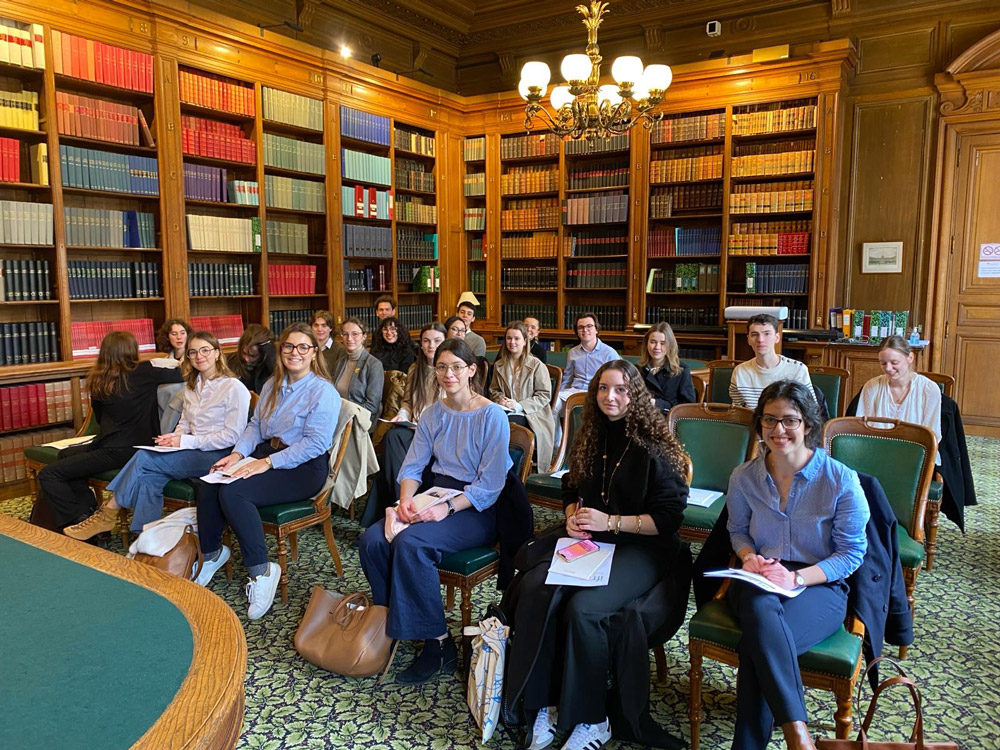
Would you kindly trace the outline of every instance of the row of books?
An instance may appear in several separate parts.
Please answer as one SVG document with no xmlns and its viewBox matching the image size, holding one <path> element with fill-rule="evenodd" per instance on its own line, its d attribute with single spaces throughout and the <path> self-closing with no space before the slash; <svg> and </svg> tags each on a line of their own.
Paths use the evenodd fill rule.
<svg viewBox="0 0 1000 750">
<path fill-rule="evenodd" d="M 554 192 L 559 190 L 559 171 L 549 164 L 523 165 L 511 167 L 501 176 L 501 194 L 505 196 L 514 196 L 525 193 Z"/>
<path fill-rule="evenodd" d="M 363 268 L 350 269 L 345 261 L 345 279 L 347 291 L 388 291 L 388 272 L 385 264 L 380 264 Z"/>
<path fill-rule="evenodd" d="M 720 266 L 716 264 L 694 263 L 679 263 L 669 269 L 659 268 L 650 269 L 647 277 L 646 292 L 671 293 L 702 292 L 718 292 Z"/>
<path fill-rule="evenodd" d="M 396 213 L 395 217 L 397 221 L 434 225 L 437 221 L 437 206 L 428 202 L 424 198 L 400 195 L 396 204 Z"/>
<path fill-rule="evenodd" d="M 802 100 L 770 103 L 737 107 L 733 110 L 733 136 L 775 133 L 813 128 L 816 124 L 816 100 Z"/>
<path fill-rule="evenodd" d="M 486 270 L 471 268 L 469 271 L 469 289 L 475 294 L 485 294 L 486 290 Z"/>
<path fill-rule="evenodd" d="M 731 233 L 739 235 L 749 234 L 784 233 L 810 233 L 812 229 L 812 221 L 807 219 L 799 219 L 797 220 L 734 222 L 731 226 Z"/>
<path fill-rule="evenodd" d="M 0 323 L 0 364 L 7 366 L 60 361 L 57 332 L 57 323 L 52 321 L 29 321 L 31 322 Z"/>
<path fill-rule="evenodd" d="M 675 143 L 722 138 L 725 134 L 725 111 L 693 115 L 681 115 L 669 116 L 652 126 L 651 143 L 656 144 Z"/>
<path fill-rule="evenodd" d="M 251 116 L 255 114 L 255 95 L 253 86 L 219 75 L 188 70 L 180 70 L 178 75 L 180 101 L 206 108 Z"/>
<path fill-rule="evenodd" d="M 58 132 L 62 135 L 100 140 L 120 144 L 153 146 L 152 139 L 144 115 L 140 109 L 131 105 L 60 91 L 56 91 L 56 119 Z"/>
<path fill-rule="evenodd" d="M 266 220 L 266 244 L 268 253 L 305 255 L 309 253 L 308 234 L 308 225 L 301 223 Z M 350 225 L 346 225 L 343 229 L 347 230 Z"/>
<path fill-rule="evenodd" d="M 16 78 L 0 77 L 0 127 L 37 131 L 40 123 L 39 112 L 39 97 L 38 92 L 25 89 L 22 82 Z"/>
<path fill-rule="evenodd" d="M 687 326 L 714 326 L 718 324 L 718 313 L 713 300 L 713 307 L 709 308 L 681 307 L 669 307 L 647 306 L 645 312 L 645 322 L 651 325 L 661 321 L 666 322 L 676 329 Z"/>
<path fill-rule="evenodd" d="M 595 314 L 602 329 L 624 331 L 626 320 L 626 310 L 625 306 L 603 305 L 571 305 L 565 306 L 563 320 L 565 329 L 573 330 L 576 318 L 579 314 L 590 313 Z"/>
<path fill-rule="evenodd" d="M 463 178 L 463 195 L 466 197 L 472 197 L 485 196 L 486 188 L 486 177 L 485 173 L 466 173 Z"/>
<path fill-rule="evenodd" d="M 510 159 L 540 156 L 558 156 L 560 149 L 560 137 L 550 133 L 534 134 L 501 137 L 501 159 Z"/>
<path fill-rule="evenodd" d="M 248 164 L 255 164 L 257 159 L 255 142 L 246 136 L 240 127 L 233 124 L 189 116 L 182 116 L 182 149 L 184 154 L 226 160 Z"/>
<path fill-rule="evenodd" d="M 395 211 L 393 191 L 358 185 L 341 185 L 341 207 L 343 216 L 384 220 L 390 220 L 394 218 Z"/>
<path fill-rule="evenodd" d="M 472 236 L 468 238 L 467 255 L 467 259 L 471 261 L 481 261 L 485 260 L 485 256 L 483 248 L 483 239 L 480 235 L 479 237 Z"/>
<path fill-rule="evenodd" d="M 228 201 L 227 172 L 225 168 L 212 167 L 183 162 L 184 190 L 185 198 L 224 203 Z"/>
<path fill-rule="evenodd" d="M 237 344 L 244 330 L 242 315 L 236 314 L 227 314 L 225 315 L 191 316 L 190 322 L 193 331 L 207 330 L 215 336 L 221 345 L 226 346 Z"/>
<path fill-rule="evenodd" d="M 584 257 L 598 255 L 628 255 L 628 234 L 620 231 L 587 231 L 583 230 L 575 232 L 573 236 L 564 238 L 564 253 L 569 257 Z"/>
<path fill-rule="evenodd" d="M 524 267 L 520 268 L 502 268 L 501 283 L 502 290 L 545 290 L 556 291 L 558 280 L 558 269 L 551 267 Z"/>
<path fill-rule="evenodd" d="M 671 158 L 655 160 L 650 162 L 650 183 L 662 183 L 721 179 L 723 175 L 723 154 L 718 150 L 707 147 L 702 149 L 685 149 L 681 151 L 671 152 Z M 704 151 L 699 155 L 686 155 L 694 151 Z"/>
<path fill-rule="evenodd" d="M 352 139 L 385 146 L 390 146 L 391 127 L 389 118 L 384 117 L 360 111 L 341 105 L 340 110 L 340 131 L 341 135 Z"/>
<path fill-rule="evenodd" d="M 21 146 L 20 141 L 10 138 L 0 138 L 0 182 L 4 182 L 13 183 L 22 181 L 20 153 L 21 153 Z M 0 39 L 0 46 L 2 46 L 2 39 Z"/>
<path fill-rule="evenodd" d="M 880 340 L 892 335 L 904 335 L 909 323 L 909 311 L 874 310 L 866 311 L 862 309 L 844 308 L 832 308 L 830 312 L 831 329 L 842 329 L 845 337 L 857 340 Z"/>
<path fill-rule="evenodd" d="M 0 438 L 0 478 L 5 484 L 27 480 L 27 472 L 23 454 L 25 449 L 30 446 L 42 444 L 75 436 L 75 429 L 69 426 L 21 433 Z"/>
<path fill-rule="evenodd" d="M 323 182 L 272 175 L 265 175 L 265 190 L 266 206 L 271 207 L 325 213 L 325 186 Z"/>
<path fill-rule="evenodd" d="M 732 186 L 738 190 L 730 195 L 730 214 L 755 214 L 813 211 L 814 192 L 812 188 L 792 188 L 793 183 L 787 183 L 788 188 L 770 191 L 742 191 L 737 189 L 752 186 L 740 185 Z"/>
<path fill-rule="evenodd" d="M 0 200 L 0 244 L 16 244 L 49 245 L 53 244 L 53 208 L 51 204 L 18 201 Z"/>
<path fill-rule="evenodd" d="M 325 175 L 325 152 L 323 144 L 317 144 L 277 135 L 266 133 L 263 136 L 263 144 L 262 149 L 265 166 L 287 169 L 319 175 Z"/>
<path fill-rule="evenodd" d="M 730 234 L 728 240 L 728 254 L 733 255 L 750 255 L 755 256 L 778 255 L 805 255 L 810 252 L 811 242 L 811 232 L 784 232 L 782 233 L 758 233 Z"/>
<path fill-rule="evenodd" d="M 815 150 L 804 150 L 802 151 L 788 151 L 742 156 L 734 156 L 732 160 L 732 173 L 733 177 L 764 176 L 806 173 L 814 170 Z"/>
<path fill-rule="evenodd" d="M 666 257 L 700 255 L 721 255 L 721 229 L 717 227 L 673 227 L 671 228 L 658 228 L 650 231 L 647 236 L 647 257 Z"/>
<path fill-rule="evenodd" d="M 395 149 L 427 156 L 431 157 L 435 156 L 435 137 L 415 132 L 405 130 L 398 127 L 393 130 L 393 144 Z"/>
<path fill-rule="evenodd" d="M 323 101 L 264 86 L 262 90 L 262 98 L 263 116 L 265 120 L 286 124 L 319 132 L 323 132 Z"/>
<path fill-rule="evenodd" d="M 467 207 L 463 209 L 463 226 L 466 231 L 485 231 L 487 209 L 482 207 Z"/>
<path fill-rule="evenodd" d="M 393 240 L 391 227 L 385 226 L 370 226 L 351 224 L 344 224 L 342 231 L 343 252 L 345 257 L 381 258 L 392 259 Z"/>
<path fill-rule="evenodd" d="M 292 265 L 284 264 L 282 265 L 269 265 L 267 270 L 268 278 L 268 294 L 273 295 L 308 295 L 315 294 L 317 289 L 317 265 Z"/>
<path fill-rule="evenodd" d="M 0 262 L 0 300 L 10 302 L 17 302 L 52 299 L 52 286 L 50 278 L 49 260 L 23 260 L 5 259 Z"/>
<path fill-rule="evenodd" d="M 67 244 L 71 246 L 117 248 L 156 248 L 155 214 L 131 210 L 95 209 L 66 206 L 64 210 L 64 221 Z"/>
<path fill-rule="evenodd" d="M 213 297 L 254 295 L 254 270 L 252 264 L 246 263 L 188 263 L 188 275 L 189 293 L 192 297 L 215 296 Z"/>
<path fill-rule="evenodd" d="M 70 380 L 33 383 L 0 388 L 0 431 L 10 431 L 70 421 L 73 417 Z"/>
<path fill-rule="evenodd" d="M 501 259 L 530 258 L 557 258 L 559 247 L 559 236 L 554 233 L 541 232 L 528 235 L 509 235 L 501 238 Z"/>
<path fill-rule="evenodd" d="M 29 68 L 42 69 L 46 68 L 43 28 L 41 24 L 22 22 L 6 18 L 0 18 L 0 63 Z"/>
<path fill-rule="evenodd" d="M 355 151 L 341 148 L 342 177 L 347 180 L 353 180 L 387 186 L 391 186 L 391 161 L 389 157 Z"/>
<path fill-rule="evenodd" d="M 69 187 L 155 196 L 159 195 L 157 158 L 128 155 L 70 146 L 60 145 L 60 162 L 63 186 Z"/>
<path fill-rule="evenodd" d="M 463 147 L 463 158 L 465 162 L 476 161 L 485 161 L 486 140 L 485 136 L 478 136 L 476 137 L 468 137 L 464 140 Z"/>
<path fill-rule="evenodd" d="M 142 261 L 77 261 L 69 260 L 67 264 L 69 299 L 74 300 L 162 298 L 161 272 L 158 263 Z"/>
<path fill-rule="evenodd" d="M 628 133 L 589 139 L 585 138 L 577 139 L 566 139 L 565 151 L 566 155 L 579 155 L 609 152 L 628 151 L 630 146 L 630 138 Z"/>
<path fill-rule="evenodd" d="M 397 159 L 395 163 L 395 173 L 396 187 L 406 189 L 433 193 L 435 189 L 435 181 L 434 174 L 426 169 L 427 164 L 409 159 Z"/>
<path fill-rule="evenodd" d="M 286 328 L 293 323 L 307 323 L 315 311 L 312 309 L 295 309 L 291 310 L 273 310 L 269 311 L 269 328 L 277 337 Z"/>
<path fill-rule="evenodd" d="M 585 168 L 570 169 L 568 173 L 567 186 L 569 190 L 618 187 L 629 187 L 629 166 L 618 161 L 598 161 L 590 164 Z"/>
<path fill-rule="evenodd" d="M 541 328 L 553 329 L 558 327 L 556 305 L 548 305 L 504 304 L 501 308 L 501 315 L 504 325 L 517 321 L 522 321 L 527 317 L 535 317 L 539 322 Z"/>
<path fill-rule="evenodd" d="M 410 290 L 414 293 L 436 293 L 440 291 L 440 270 L 438 266 L 434 265 L 422 265 L 417 267 L 408 281 L 401 283 L 408 283 L 412 286 Z"/>
<path fill-rule="evenodd" d="M 677 185 L 664 188 L 652 188 L 650 195 L 650 218 L 656 219 L 673 217 L 677 211 L 713 213 L 722 211 L 723 193 L 723 185 L 720 181 L 715 183 L 692 185 Z"/>
<path fill-rule="evenodd" d="M 124 331 L 132 334 L 136 339 L 140 353 L 153 353 L 156 349 L 153 321 L 148 318 L 72 322 L 70 334 L 73 360 L 96 358 L 103 338 L 112 331 Z"/>
<path fill-rule="evenodd" d="M 404 260 L 438 260 L 438 235 L 434 233 L 425 233 L 420 230 L 401 228 L 397 229 L 396 246 L 397 259 Z"/>
<path fill-rule="evenodd" d="M 397 317 L 403 326 L 412 331 L 420 328 L 434 319 L 434 311 L 431 305 L 400 305 L 397 309 Z M 379 321 L 373 308 L 367 307 L 346 307 L 344 311 L 345 317 L 356 317 L 363 321 L 369 330 L 377 329 Z"/>
<path fill-rule="evenodd" d="M 185 216 L 186 222 L 188 249 L 195 251 L 199 250 L 250 253 L 260 253 L 262 248 L 261 224 L 258 217 L 245 218 L 212 216 L 189 214 Z"/>
<path fill-rule="evenodd" d="M 746 293 L 807 293 L 808 289 L 809 267 L 800 263 L 758 264 L 754 262 L 747 262 L 745 271 Z"/>
<path fill-rule="evenodd" d="M 151 94 L 153 90 L 153 59 L 151 55 L 80 37 L 52 29 L 52 46 L 53 68 L 55 73 L 132 91 L 137 91 Z"/>
<path fill-rule="evenodd" d="M 501 231 L 516 231 L 550 229 L 555 229 L 559 224 L 562 211 L 557 198 L 542 198 L 538 199 L 515 200 L 509 201 L 501 212 Z"/>
<path fill-rule="evenodd" d="M 627 265 L 623 262 L 580 262 L 567 269 L 566 274 L 566 289 L 625 289 L 628 278 Z"/>
<path fill-rule="evenodd" d="M 563 223 L 567 225 L 617 223 L 628 221 L 628 195 L 623 191 L 616 191 L 611 193 L 604 193 L 579 197 L 567 198 L 563 203 Z"/>
</svg>

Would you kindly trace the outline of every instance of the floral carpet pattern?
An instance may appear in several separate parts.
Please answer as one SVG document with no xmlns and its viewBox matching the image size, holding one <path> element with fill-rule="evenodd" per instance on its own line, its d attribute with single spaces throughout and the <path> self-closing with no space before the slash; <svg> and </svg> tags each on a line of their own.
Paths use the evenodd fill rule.
<svg viewBox="0 0 1000 750">
<path fill-rule="evenodd" d="M 255 622 L 247 621 L 239 552 L 234 550 L 236 579 L 228 582 L 220 571 L 210 588 L 235 609 L 244 623 L 249 653 L 244 726 L 237 748 L 272 750 L 291 748 L 363 748 L 373 750 L 440 750 L 478 747 L 479 743 L 457 675 L 447 675 L 420 687 L 386 684 L 376 689 L 373 679 L 360 680 L 335 676 L 302 661 L 291 642 L 313 585 L 344 592 L 367 590 L 353 544 L 359 527 L 338 511 L 334 519 L 335 533 L 343 560 L 344 578 L 339 580 L 319 528 L 300 532 L 298 561 L 290 564 L 289 603 L 276 602 L 269 615 Z M 917 582 L 916 639 L 903 666 L 920 684 L 924 702 L 925 734 L 928 740 L 950 739 L 971 750 L 1000 748 L 1000 547 L 1000 440 L 971 437 L 967 440 L 980 504 L 966 511 L 966 535 L 942 517 L 934 571 L 921 573 Z M 663 684 L 652 683 L 652 716 L 673 735 L 689 737 L 686 626 L 666 645 L 668 673 Z M 704 667 L 702 747 L 709 750 L 730 747 L 735 709 L 735 669 L 706 660 Z M 903 739 L 913 725 L 904 691 L 880 701 L 873 739 Z M 833 735 L 833 694 L 811 690 L 806 692 L 813 734 Z M 30 506 L 29 497 L 0 502 L 0 511 L 26 519 Z M 474 615 L 498 595 L 490 582 L 476 589 Z M 410 644 L 403 644 L 392 672 L 406 666 L 414 654 Z M 536 509 L 536 525 L 543 529 L 558 520 L 554 514 Z M 449 617 L 455 637 L 460 631 L 458 604 Z M 490 744 L 498 749 L 515 747 L 497 735 Z M 637 747 L 612 740 L 608 748 Z M 778 731 L 770 747 L 783 747 Z M 117 538 L 111 548 L 121 551 Z"/>
</svg>

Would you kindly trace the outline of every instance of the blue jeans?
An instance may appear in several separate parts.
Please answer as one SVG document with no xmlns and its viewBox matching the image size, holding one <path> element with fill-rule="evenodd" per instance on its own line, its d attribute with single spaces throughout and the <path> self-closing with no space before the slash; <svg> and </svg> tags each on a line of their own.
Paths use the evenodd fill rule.
<svg viewBox="0 0 1000 750">
<path fill-rule="evenodd" d="M 133 532 L 141 532 L 144 525 L 160 518 L 162 514 L 164 489 L 169 481 L 199 477 L 205 474 L 215 462 L 229 454 L 230 450 L 215 450 L 211 451 L 187 450 L 165 453 L 137 450 L 134 455 L 109 484 L 108 489 L 113 492 L 118 505 L 134 509 L 130 527 Z"/>
</svg>

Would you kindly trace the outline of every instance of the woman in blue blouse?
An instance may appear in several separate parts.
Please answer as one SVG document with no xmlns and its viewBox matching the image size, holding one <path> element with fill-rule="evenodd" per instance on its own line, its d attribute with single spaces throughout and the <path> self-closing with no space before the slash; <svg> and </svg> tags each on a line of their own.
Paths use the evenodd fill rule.
<svg viewBox="0 0 1000 750">
<path fill-rule="evenodd" d="M 268 560 L 262 524 L 257 508 L 311 497 L 322 488 L 329 471 L 329 455 L 342 399 L 329 379 L 312 329 L 304 323 L 294 323 L 284 330 L 276 347 L 279 353 L 274 373 L 264 386 L 252 418 L 230 454 L 212 465 L 212 471 L 229 471 L 239 480 L 225 485 L 200 483 L 197 504 L 200 545 L 206 561 L 197 582 L 206 586 L 214 574 L 230 557 L 230 549 L 221 544 L 222 532 L 229 524 L 239 542 L 250 580 L 246 589 L 249 602 L 248 619 L 261 618 L 271 606 L 280 577 L 280 566 Z M 234 466 L 245 458 L 253 459 L 233 470 Z"/>
<path fill-rule="evenodd" d="M 477 362 L 468 345 L 458 338 L 442 342 L 434 356 L 435 377 L 446 396 L 422 413 L 406 459 L 399 472 L 400 496 L 395 513 L 387 513 L 385 524 L 372 524 L 360 539 L 360 559 L 376 604 L 389 606 L 386 634 L 395 639 L 424 639 L 423 652 L 398 678 L 401 683 L 424 683 L 439 671 L 454 669 L 457 655 L 454 642 L 448 637 L 436 565 L 447 555 L 465 549 L 492 544 L 496 538 L 496 502 L 505 484 L 507 473 L 512 464 L 507 448 L 511 431 L 504 411 L 475 390 Z M 422 489 L 439 486 L 463 490 L 460 496 L 416 513 L 411 499 Z M 408 526 L 387 541 L 393 516 Z M 422 478 L 428 465 L 434 474 L 429 484 L 422 486 Z"/>
<path fill-rule="evenodd" d="M 845 579 L 861 565 L 866 549 L 866 526 L 870 513 L 856 473 L 827 454 L 819 445 L 823 423 L 811 391 L 798 383 L 784 379 L 768 386 L 761 394 L 754 415 L 753 426 L 766 448 L 758 457 L 734 470 L 727 498 L 729 539 L 745 570 L 760 574 L 783 589 L 805 589 L 794 599 L 766 592 L 751 584 L 732 580 L 727 596 L 742 627 L 737 693 L 737 715 L 733 748 L 740 750 L 765 750 L 775 723 L 781 726 L 789 750 L 815 750 L 806 727 L 807 718 L 797 657 L 836 631 L 845 619 L 848 589 Z"/>
</svg>

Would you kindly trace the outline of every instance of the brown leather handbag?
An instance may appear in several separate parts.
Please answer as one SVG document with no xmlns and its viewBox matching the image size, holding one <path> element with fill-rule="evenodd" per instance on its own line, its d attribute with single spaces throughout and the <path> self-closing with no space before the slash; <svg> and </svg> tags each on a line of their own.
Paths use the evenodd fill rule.
<svg viewBox="0 0 1000 750">
<path fill-rule="evenodd" d="M 201 570 L 203 563 L 203 558 L 198 539 L 191 525 L 186 525 L 178 543 L 161 557 L 138 552 L 133 559 L 177 576 L 190 580 L 196 579 Z"/>
<path fill-rule="evenodd" d="M 898 663 L 886 657 L 880 657 L 869 664 L 864 674 L 858 681 L 858 687 L 855 702 L 855 710 L 859 713 L 861 690 L 869 672 L 876 664 L 883 663 L 890 664 L 898 671 L 899 675 L 887 678 L 876 687 L 856 740 L 821 739 L 816 742 L 817 750 L 958 750 L 958 744 L 952 741 L 936 742 L 925 742 L 923 735 L 923 722 L 920 693 L 914 681 L 909 678 Z M 873 720 L 878 699 L 881 693 L 888 688 L 896 684 L 906 686 L 910 693 L 916 714 L 914 726 L 908 742 L 869 741 L 867 734 Z"/>
<path fill-rule="evenodd" d="M 387 607 L 372 604 L 365 594 L 357 593 L 345 596 L 314 586 L 310 599 L 294 639 L 295 648 L 302 657 L 311 663 L 334 673 L 354 677 L 368 677 L 388 669 L 395 651 L 392 640 L 385 632 L 388 611 Z"/>
</svg>

